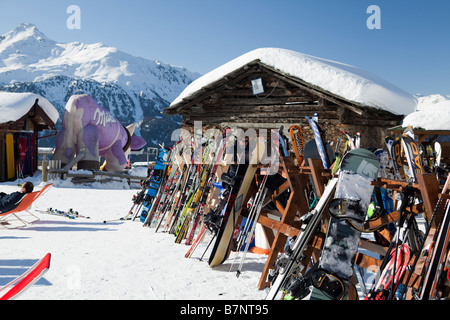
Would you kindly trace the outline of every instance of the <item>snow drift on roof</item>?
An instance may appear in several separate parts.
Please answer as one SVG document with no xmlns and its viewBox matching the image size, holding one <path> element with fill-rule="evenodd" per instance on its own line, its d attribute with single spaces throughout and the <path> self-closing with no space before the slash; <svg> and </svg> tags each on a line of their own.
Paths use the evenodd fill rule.
<svg viewBox="0 0 450 320">
<path fill-rule="evenodd" d="M 191 83 L 172 103 L 171 106 L 178 104 L 184 99 L 189 97 L 202 88 L 218 80 L 254 60 L 258 60 L 262 63 L 278 70 L 285 74 L 296 77 L 321 88 L 345 99 L 367 106 L 382 109 L 399 115 L 408 114 L 415 111 L 417 100 L 410 94 L 373 74 L 350 65 L 315 57 L 289 50 L 276 48 L 260 48 L 247 53 L 215 69 Z"/>
<path fill-rule="evenodd" d="M 434 104 L 422 105 L 420 110 L 412 113 L 406 116 L 402 123 L 402 127 L 407 127 L 411 126 L 414 128 L 421 128 L 427 130 L 450 130 L 450 100 L 446 100 Z"/>
<path fill-rule="evenodd" d="M 22 93 L 0 92 L 0 123 L 6 123 L 10 121 L 15 121 L 19 119 L 29 112 L 35 103 L 36 99 L 39 99 L 38 104 L 52 121 L 56 123 L 59 117 L 59 114 L 56 108 L 46 99 L 39 95 L 32 93 Z"/>
</svg>

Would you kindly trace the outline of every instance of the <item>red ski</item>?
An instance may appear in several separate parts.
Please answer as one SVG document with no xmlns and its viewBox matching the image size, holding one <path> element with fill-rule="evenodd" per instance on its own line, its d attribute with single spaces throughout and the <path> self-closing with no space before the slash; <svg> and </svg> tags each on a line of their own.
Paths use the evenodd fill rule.
<svg viewBox="0 0 450 320">
<path fill-rule="evenodd" d="M 14 299 L 20 294 L 24 292 L 27 288 L 31 286 L 43 276 L 50 267 L 51 254 L 47 253 L 44 258 L 43 258 L 35 264 L 23 274 L 5 286 L 0 290 L 0 300 L 9 300 Z"/>
<path fill-rule="evenodd" d="M 386 300 L 391 292 L 392 281 L 394 281 L 393 287 L 392 294 L 394 294 L 409 263 L 410 259 L 410 251 L 409 247 L 405 243 L 397 248 L 397 250 L 393 249 L 390 254 L 390 259 L 388 264 L 384 269 L 376 286 L 365 298 L 365 300 Z M 397 258 L 395 262 L 396 253 L 397 254 Z M 394 263 L 395 265 L 395 273 L 394 270 Z"/>
</svg>

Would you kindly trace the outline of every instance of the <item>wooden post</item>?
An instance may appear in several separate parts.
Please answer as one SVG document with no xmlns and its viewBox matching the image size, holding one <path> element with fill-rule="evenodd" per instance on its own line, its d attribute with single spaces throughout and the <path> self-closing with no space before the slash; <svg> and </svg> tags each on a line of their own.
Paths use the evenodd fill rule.
<svg viewBox="0 0 450 320">
<path fill-rule="evenodd" d="M 46 158 L 44 154 L 44 158 L 42 162 L 42 182 L 47 182 L 48 180 L 48 160 L 47 162 Z"/>
<path fill-rule="evenodd" d="M 309 182 L 309 174 L 313 174 L 313 180 L 319 184 L 315 186 L 323 192 L 324 186 L 322 173 L 324 169 L 320 170 L 320 166 L 313 160 L 315 167 L 308 173 L 302 173 L 295 164 L 293 158 L 289 157 L 280 157 L 281 161 L 281 165 L 286 175 L 287 181 L 273 194 L 273 199 L 281 215 L 281 221 L 275 221 L 263 215 L 259 218 L 258 223 L 271 230 L 265 234 L 269 236 L 273 229 L 277 232 L 273 239 L 269 255 L 257 287 L 261 290 L 271 285 L 267 280 L 269 270 L 274 268 L 274 264 L 277 258 L 279 253 L 284 251 L 284 247 L 288 238 L 293 236 L 298 235 L 301 224 L 295 220 L 297 213 L 301 216 L 309 212 L 308 202 L 306 198 L 304 190 Z M 289 186 L 290 195 L 285 208 L 276 200 L 276 196 L 284 191 Z"/>
<path fill-rule="evenodd" d="M 433 214 L 435 208 L 438 201 L 438 194 L 440 193 L 439 188 L 439 184 L 435 174 L 418 174 L 417 179 L 422 197 L 426 215 L 428 221 L 430 220 Z M 441 213 L 438 212 L 432 224 L 432 228 L 436 228 L 438 224 L 441 219 Z"/>
</svg>

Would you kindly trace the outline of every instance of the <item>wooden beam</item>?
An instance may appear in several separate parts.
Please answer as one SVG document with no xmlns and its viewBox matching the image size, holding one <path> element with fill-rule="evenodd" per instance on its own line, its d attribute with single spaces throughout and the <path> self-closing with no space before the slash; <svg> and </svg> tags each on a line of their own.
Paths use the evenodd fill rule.
<svg viewBox="0 0 450 320">
<path fill-rule="evenodd" d="M 297 236 L 300 231 L 300 227 L 295 227 L 289 224 L 287 224 L 283 222 L 274 220 L 268 217 L 264 214 L 261 214 L 257 222 L 261 224 L 261 225 L 277 232 L 280 232 L 285 235 L 289 237 Z"/>
<path fill-rule="evenodd" d="M 417 178 L 423 201 L 425 209 L 427 220 L 430 221 L 437 203 L 438 201 L 438 194 L 440 193 L 439 184 L 435 174 L 429 173 L 431 174 L 418 174 Z M 441 219 L 441 213 L 438 212 L 432 224 L 435 229 L 439 223 Z"/>
</svg>

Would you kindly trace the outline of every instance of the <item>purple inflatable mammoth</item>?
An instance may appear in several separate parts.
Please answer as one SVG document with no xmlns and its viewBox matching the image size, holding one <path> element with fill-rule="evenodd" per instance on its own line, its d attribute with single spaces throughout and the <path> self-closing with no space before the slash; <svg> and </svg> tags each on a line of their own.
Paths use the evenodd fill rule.
<svg viewBox="0 0 450 320">
<path fill-rule="evenodd" d="M 105 170 L 115 172 L 123 170 L 127 163 L 128 154 L 133 150 L 138 150 L 144 147 L 146 144 L 145 140 L 137 136 L 133 136 L 134 130 L 134 124 L 127 127 L 126 128 L 104 108 L 98 105 L 94 99 L 88 95 L 74 95 L 69 100 L 66 105 L 62 121 L 63 128 L 56 138 L 56 147 L 52 160 L 61 160 L 63 167 L 78 158 L 78 169 L 90 169 L 99 170 L 100 157 L 104 157 L 106 161 Z"/>
</svg>

